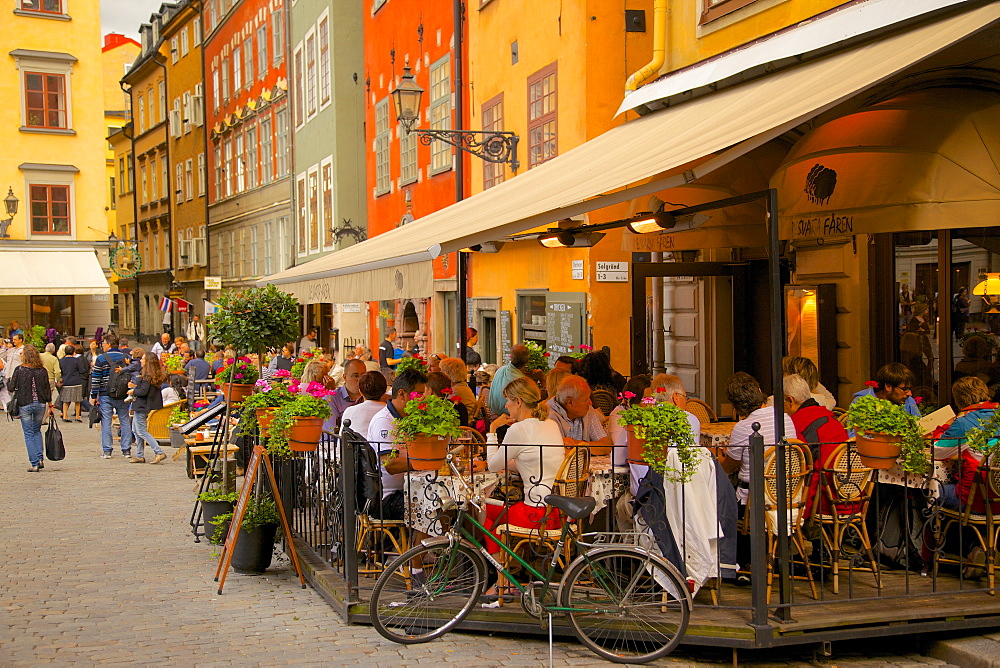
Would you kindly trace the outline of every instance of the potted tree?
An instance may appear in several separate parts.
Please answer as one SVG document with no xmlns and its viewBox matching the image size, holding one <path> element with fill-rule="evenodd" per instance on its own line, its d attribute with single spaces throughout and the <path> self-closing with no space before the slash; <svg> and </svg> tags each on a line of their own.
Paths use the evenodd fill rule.
<svg viewBox="0 0 1000 668">
<path fill-rule="evenodd" d="M 221 542 L 228 530 L 234 504 L 239 496 L 237 491 L 228 492 L 220 487 L 201 492 L 198 497 L 201 502 L 204 531 L 210 542 L 217 544 Z M 225 516 L 227 519 L 218 519 Z"/>
<path fill-rule="evenodd" d="M 293 396 L 285 385 L 275 380 L 269 381 L 261 379 L 256 381 L 255 385 L 258 391 L 244 400 L 243 407 L 239 428 L 239 433 L 245 433 L 251 430 L 255 424 L 259 429 L 260 437 L 267 437 L 269 427 L 274 418 L 276 410 L 293 400 Z"/>
<path fill-rule="evenodd" d="M 845 424 L 856 431 L 856 447 L 863 464 L 871 468 L 882 469 L 891 469 L 899 458 L 904 472 L 923 475 L 927 470 L 929 462 L 926 448 L 915 417 L 908 414 L 903 407 L 885 399 L 880 399 L 873 395 L 857 397 L 849 406 Z"/>
<path fill-rule="evenodd" d="M 618 423 L 625 427 L 628 434 L 628 458 L 631 462 L 649 465 L 651 469 L 663 475 L 665 481 L 682 484 L 689 481 L 697 470 L 698 447 L 694 440 L 693 433 L 685 411 L 666 401 L 658 402 L 651 396 L 625 408 L 619 413 Z M 668 448 L 675 448 L 680 468 L 671 467 L 668 462 Z"/>
<path fill-rule="evenodd" d="M 236 572 L 246 574 L 261 574 L 271 565 L 276 533 L 280 519 L 275 501 L 268 496 L 258 495 L 250 498 L 247 504 L 237 539 L 234 547 L 231 564 Z M 233 512 L 216 516 L 215 521 L 230 523 L 233 518 Z M 217 529 L 216 534 L 223 538 L 225 533 L 219 534 Z"/>
<path fill-rule="evenodd" d="M 303 389 L 296 380 L 289 387 L 291 399 L 276 410 L 269 429 L 268 451 L 275 456 L 288 456 L 293 452 L 307 452 L 316 450 L 322 435 L 323 424 L 331 414 L 331 408 L 326 398 L 332 392 L 326 389 L 322 384 L 313 382 Z"/>
<path fill-rule="evenodd" d="M 462 400 L 457 395 L 446 399 L 434 395 L 428 396 L 413 392 L 406 406 L 406 416 L 396 421 L 394 429 L 394 442 L 406 445 L 410 466 L 414 470 L 437 470 L 443 465 L 447 454 L 449 440 L 460 436 L 460 419 L 454 404 Z"/>
<path fill-rule="evenodd" d="M 299 303 L 296 298 L 279 290 L 272 285 L 249 289 L 239 292 L 229 291 L 223 294 L 217 302 L 218 308 L 208 324 L 211 338 L 233 346 L 239 351 L 257 352 L 258 360 L 264 360 L 264 350 L 279 347 L 298 338 L 300 322 Z"/>
<path fill-rule="evenodd" d="M 254 385 L 258 379 L 259 372 L 248 357 L 226 358 L 224 365 L 216 374 L 216 383 L 221 388 L 226 399 L 233 403 L 241 403 L 253 393 Z"/>
</svg>

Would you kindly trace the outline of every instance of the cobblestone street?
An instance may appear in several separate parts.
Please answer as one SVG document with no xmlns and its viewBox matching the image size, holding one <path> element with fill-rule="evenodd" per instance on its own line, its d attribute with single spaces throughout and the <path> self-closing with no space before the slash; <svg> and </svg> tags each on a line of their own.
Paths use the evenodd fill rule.
<svg viewBox="0 0 1000 668">
<path fill-rule="evenodd" d="M 217 562 L 211 545 L 194 543 L 187 528 L 194 493 L 180 460 L 156 465 L 128 465 L 117 451 L 114 460 L 100 460 L 99 431 L 62 423 L 68 454 L 64 462 L 48 462 L 43 473 L 30 474 L 18 423 L 0 423 L 0 509 L 4 536 L 0 556 L 6 567 L 0 578 L 0 666 L 24 666 L 45 664 L 218 665 L 345 665 L 404 666 L 435 662 L 471 666 L 533 666 L 548 663 L 548 646 L 542 640 L 455 634 L 433 643 L 405 647 L 387 642 L 368 626 L 346 626 L 316 592 L 300 589 L 293 572 L 284 560 L 260 578 L 229 574 L 223 596 L 217 596 L 212 578 Z M 906 641 L 882 642 L 879 654 L 839 656 L 827 661 L 828 665 L 942 665 L 942 661 L 905 653 Z M 554 665 L 606 665 L 574 642 L 559 642 L 554 649 Z M 732 661 L 727 651 L 691 650 L 668 657 L 662 665 L 699 665 L 694 658 L 720 666 Z M 754 654 L 752 659 L 782 665 L 810 665 L 811 647 L 775 655 Z"/>
</svg>

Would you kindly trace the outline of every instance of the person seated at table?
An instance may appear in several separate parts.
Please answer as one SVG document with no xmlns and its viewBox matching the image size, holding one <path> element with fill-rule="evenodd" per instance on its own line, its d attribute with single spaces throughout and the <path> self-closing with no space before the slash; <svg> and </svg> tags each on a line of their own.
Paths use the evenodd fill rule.
<svg viewBox="0 0 1000 668">
<path fill-rule="evenodd" d="M 774 408 L 765 406 L 766 398 L 756 379 L 744 372 L 738 372 L 729 379 L 726 386 L 726 395 L 739 421 L 734 425 L 722 464 L 723 468 L 728 475 L 738 471 L 738 482 L 736 492 L 736 497 L 739 504 L 739 518 L 744 515 L 749 494 L 751 450 L 749 446 L 754 423 L 760 423 L 760 432 L 766 448 L 773 446 L 776 440 L 775 417 Z M 741 565 L 749 564 L 750 548 L 749 536 L 740 534 L 737 540 L 737 550 L 738 560 Z M 794 424 L 789 416 L 783 413 L 783 433 L 787 438 L 796 434 Z"/>
<path fill-rule="evenodd" d="M 799 356 L 787 356 L 782 359 L 783 375 L 796 374 L 806 381 L 810 390 L 811 397 L 818 404 L 831 411 L 836 405 L 836 399 L 820 381 L 818 369 L 811 359 Z"/>
<path fill-rule="evenodd" d="M 608 431 L 613 443 L 612 463 L 616 467 L 622 467 L 627 465 L 627 441 L 628 433 L 624 426 L 620 424 L 618 420 L 621 412 L 626 408 L 638 404 L 649 392 L 651 385 L 650 377 L 644 374 L 640 374 L 630 378 L 624 387 L 621 403 L 609 414 Z"/>
<path fill-rule="evenodd" d="M 451 385 L 452 381 L 443 372 L 431 372 L 427 374 L 427 386 L 430 394 L 446 399 L 450 399 L 453 394 Z M 456 410 L 459 416 L 459 423 L 461 427 L 469 427 L 469 412 L 463 403 L 460 401 L 454 404 Z"/>
<path fill-rule="evenodd" d="M 351 429 L 357 433 L 363 435 L 368 433 L 370 424 L 373 416 L 386 407 L 385 396 L 387 385 L 384 375 L 377 371 L 366 371 L 361 374 L 357 381 L 357 385 L 363 401 L 346 407 L 340 419 L 340 425 L 344 424 L 349 420 Z M 359 360 L 350 360 L 356 362 L 360 362 L 360 368 L 364 368 L 364 364 Z"/>
<path fill-rule="evenodd" d="M 956 381 L 951 388 L 954 405 L 963 407 L 951 423 L 947 425 L 934 445 L 933 459 L 940 460 L 959 458 L 959 468 L 955 484 L 942 484 L 941 489 L 941 504 L 948 509 L 961 510 L 966 506 L 974 484 L 977 470 L 984 456 L 966 446 L 964 440 L 969 431 L 980 426 L 993 417 L 999 405 L 990 401 L 991 395 L 990 390 L 982 380 L 974 376 L 967 376 Z M 974 513 L 985 513 L 985 501 L 980 497 L 975 497 L 972 509 Z M 991 504 L 993 513 L 1000 513 L 1000 502 Z"/>
<path fill-rule="evenodd" d="M 225 364 L 226 359 L 235 359 L 235 350 L 231 348 L 227 347 L 221 354 L 217 353 L 215 361 L 212 364 L 212 374 L 214 377 Z"/>
<path fill-rule="evenodd" d="M 916 417 L 920 417 L 920 411 L 912 395 L 912 389 L 914 382 L 914 376 L 908 367 L 899 363 L 890 363 L 881 367 L 874 376 L 874 387 L 868 387 L 855 393 L 852 400 L 862 396 L 873 395 L 880 399 L 888 400 L 895 404 L 903 406 L 907 413 Z"/>
<path fill-rule="evenodd" d="M 546 400 L 554 396 L 559 385 L 563 379 L 572 374 L 567 370 L 560 368 L 554 368 L 547 373 L 545 382 Z"/>
<path fill-rule="evenodd" d="M 495 472 L 507 469 L 518 471 L 526 486 L 524 500 L 507 507 L 487 505 L 485 526 L 488 530 L 501 523 L 531 529 L 558 529 L 561 525 L 558 512 L 548 512 L 544 500 L 545 496 L 554 493 L 555 478 L 565 456 L 563 433 L 557 423 L 549 418 L 549 408 L 541 399 L 537 385 L 530 379 L 522 376 L 511 381 L 503 390 L 506 411 L 491 423 L 487 437 L 487 468 Z M 498 444 L 497 429 L 507 426 L 503 445 Z M 493 540 L 488 540 L 489 551 L 495 553 L 501 551 Z"/>
<path fill-rule="evenodd" d="M 557 359 L 553 366 L 553 371 L 564 371 L 569 374 L 578 374 L 580 366 L 580 361 L 572 356 L 564 355 L 557 358 Z"/>
<path fill-rule="evenodd" d="M 398 520 L 403 520 L 405 515 L 405 504 L 404 485 L 407 471 L 412 471 L 405 446 L 393 443 L 395 421 L 406 416 L 406 407 L 412 393 L 427 395 L 427 377 L 421 372 L 414 369 L 408 369 L 396 375 L 392 387 L 392 399 L 371 418 L 367 434 L 367 441 L 381 459 L 383 496 L 381 504 L 369 510 L 369 514 L 376 518 Z"/>
<path fill-rule="evenodd" d="M 610 358 L 602 351 L 593 351 L 586 354 L 581 360 L 578 374 L 586 380 L 592 390 L 602 389 L 616 395 L 623 389 L 617 385 L 616 378 L 610 363 Z"/>
<path fill-rule="evenodd" d="M 440 360 L 440 371 L 449 378 L 453 392 L 461 398 L 469 416 L 474 414 L 476 407 L 476 397 L 468 383 L 469 377 L 469 371 L 465 362 L 458 357 L 445 357 Z"/>
<path fill-rule="evenodd" d="M 807 381 L 797 374 L 790 374 L 783 377 L 785 412 L 790 415 L 795 428 L 795 436 L 809 445 L 812 453 L 814 473 L 810 478 L 805 508 L 806 513 L 811 513 L 814 506 L 816 494 L 820 494 L 820 504 L 817 511 L 823 514 L 830 514 L 829 500 L 819 489 L 821 470 L 833 464 L 831 457 L 836 450 L 850 438 L 847 431 L 832 412 L 818 402 Z M 851 504 L 840 504 L 837 508 L 839 514 L 850 514 L 857 509 Z M 825 484 L 831 487 L 834 483 L 832 473 L 828 473 Z"/>
<path fill-rule="evenodd" d="M 205 351 L 199 350 L 194 353 L 194 357 L 185 364 L 185 370 L 192 375 L 195 381 L 208 380 L 210 369 L 210 365 L 205 359 Z"/>
<path fill-rule="evenodd" d="M 589 447 L 591 454 L 595 456 L 610 455 L 612 450 L 612 442 L 603 425 L 604 416 L 591 405 L 591 389 L 586 380 L 579 376 L 571 375 L 564 378 L 557 387 L 555 396 L 550 397 L 546 402 L 550 412 L 548 417 L 557 423 L 562 431 L 564 444 L 568 448 L 583 446 Z"/>
<path fill-rule="evenodd" d="M 278 354 L 274 355 L 269 363 L 269 368 L 271 371 L 284 370 L 290 371 L 294 363 L 294 348 L 293 344 L 287 344 L 281 348 Z"/>
<path fill-rule="evenodd" d="M 343 369 L 345 383 L 335 390 L 334 394 L 328 396 L 328 401 L 331 406 L 331 414 L 324 424 L 324 430 L 332 433 L 336 432 L 346 410 L 351 407 L 364 401 L 363 393 L 359 384 L 361 377 L 367 372 L 363 361 L 355 359 L 349 361 Z M 367 430 L 361 431 L 354 429 L 360 434 L 364 434 Z M 385 383 L 383 383 L 383 394 L 385 389 Z"/>
</svg>

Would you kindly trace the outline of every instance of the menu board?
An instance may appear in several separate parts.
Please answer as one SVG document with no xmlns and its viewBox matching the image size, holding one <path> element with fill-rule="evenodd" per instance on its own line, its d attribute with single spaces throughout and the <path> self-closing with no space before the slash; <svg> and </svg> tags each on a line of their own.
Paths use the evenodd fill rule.
<svg viewBox="0 0 1000 668">
<path fill-rule="evenodd" d="M 573 349 L 583 343 L 585 293 L 547 293 L 546 298 L 546 341 L 548 351 L 554 356 L 565 354 L 573 351 Z"/>
<path fill-rule="evenodd" d="M 508 360 L 512 345 L 512 323 L 511 310 L 500 311 L 500 320 L 499 324 L 500 334 L 500 358 L 497 363 L 503 365 Z"/>
</svg>

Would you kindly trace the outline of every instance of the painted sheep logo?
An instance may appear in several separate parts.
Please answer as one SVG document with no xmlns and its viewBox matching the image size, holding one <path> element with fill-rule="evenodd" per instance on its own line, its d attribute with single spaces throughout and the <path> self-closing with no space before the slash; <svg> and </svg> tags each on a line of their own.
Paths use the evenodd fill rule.
<svg viewBox="0 0 1000 668">
<path fill-rule="evenodd" d="M 812 167 L 807 176 L 805 191 L 809 200 L 814 204 L 821 205 L 827 204 L 836 187 L 837 181 L 837 172 L 818 163 Z"/>
</svg>

